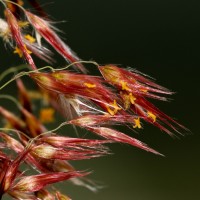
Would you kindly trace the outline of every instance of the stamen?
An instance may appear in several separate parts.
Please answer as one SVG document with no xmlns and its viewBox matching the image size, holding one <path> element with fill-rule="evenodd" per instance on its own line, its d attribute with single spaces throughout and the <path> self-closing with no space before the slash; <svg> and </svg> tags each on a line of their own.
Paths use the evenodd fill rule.
<svg viewBox="0 0 200 200">
<path fill-rule="evenodd" d="M 120 80 L 121 87 L 122 85 L 122 90 L 130 91 L 130 89 L 127 85 L 127 82 L 121 81 Z"/>
<path fill-rule="evenodd" d="M 42 123 L 51 123 L 55 121 L 54 115 L 55 111 L 53 108 L 44 108 L 40 110 L 40 112 L 39 116 L 40 114 L 39 118 Z"/>
<path fill-rule="evenodd" d="M 157 116 L 152 113 L 153 112 L 147 111 L 147 117 L 152 118 L 154 124 L 154 122 L 155 122 L 157 117 L 155 117 Z"/>
<path fill-rule="evenodd" d="M 121 91 L 120 94 L 123 100 L 124 104 L 125 111 L 126 109 L 127 111 L 130 107 L 132 103 L 134 106 L 136 99 L 136 97 L 131 93 L 127 94 L 125 91 L 125 93 Z"/>
<path fill-rule="evenodd" d="M 12 127 L 12 126 L 7 120 L 6 122 L 3 127 L 3 128 L 7 129 L 11 129 Z"/>
<path fill-rule="evenodd" d="M 29 24 L 29 22 L 27 21 L 18 21 L 18 25 L 22 28 L 27 27 Z"/>
<path fill-rule="evenodd" d="M 20 58 L 23 56 L 23 51 L 22 53 L 21 49 L 16 46 L 14 51 L 13 52 L 14 54 L 18 54 Z"/>
<path fill-rule="evenodd" d="M 114 115 L 120 110 L 122 109 L 118 106 L 118 105 L 115 99 L 114 102 L 109 105 L 111 106 L 107 106 L 107 110 L 109 113 L 109 114 L 113 116 Z"/>
<path fill-rule="evenodd" d="M 30 91 L 32 90 L 28 91 L 28 95 L 31 99 L 35 100 L 42 99 L 43 98 L 43 94 L 42 96 L 41 92 L 35 91 Z"/>
<path fill-rule="evenodd" d="M 142 92 L 147 93 L 148 91 L 148 90 L 144 88 L 142 88 L 138 89 Z"/>
<path fill-rule="evenodd" d="M 12 53 L 17 54 L 18 54 L 20 58 L 23 56 L 23 53 L 21 49 L 16 46 L 14 52 Z M 26 45 L 24 45 L 25 48 L 28 54 L 31 54 L 32 52 L 26 48 Z"/>
<path fill-rule="evenodd" d="M 84 85 L 89 88 L 95 88 L 97 86 L 95 84 L 87 83 L 85 81 Z"/>
<path fill-rule="evenodd" d="M 23 6 L 24 4 L 25 3 L 21 0 L 18 0 L 17 4 L 18 2 L 18 5 Z"/>
<path fill-rule="evenodd" d="M 8 1 L 7 6 L 12 12 L 15 12 L 15 6 L 11 3 L 10 4 Z"/>
<path fill-rule="evenodd" d="M 28 34 L 24 36 L 30 43 L 35 43 L 36 39 L 30 35 Z"/>
<path fill-rule="evenodd" d="M 142 128 L 140 121 L 140 118 L 136 118 L 138 119 L 134 119 L 135 125 L 134 124 L 133 128 L 140 128 L 138 129 Z"/>
<path fill-rule="evenodd" d="M 131 103 L 131 104 L 135 104 L 136 97 L 131 93 L 129 93 L 129 99 Z"/>
</svg>

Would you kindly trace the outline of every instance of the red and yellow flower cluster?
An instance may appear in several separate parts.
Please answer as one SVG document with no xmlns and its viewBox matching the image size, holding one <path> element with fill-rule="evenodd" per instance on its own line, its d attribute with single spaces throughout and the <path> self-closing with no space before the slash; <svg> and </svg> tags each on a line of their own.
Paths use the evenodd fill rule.
<svg viewBox="0 0 200 200">
<path fill-rule="evenodd" d="M 78 160 L 89 159 L 105 155 L 109 153 L 109 151 L 105 144 L 115 142 L 126 143 L 141 149 L 160 155 L 162 155 L 142 142 L 117 130 L 113 129 L 111 125 L 122 125 L 129 126 L 132 130 L 143 129 L 143 120 L 153 125 L 170 135 L 186 128 L 164 113 L 148 100 L 153 99 L 167 101 L 166 96 L 173 94 L 169 90 L 153 82 L 151 78 L 140 72 L 133 69 L 124 69 L 112 64 L 102 66 L 92 62 L 81 61 L 78 57 L 60 38 L 57 34 L 56 29 L 52 24 L 45 13 L 36 0 L 28 0 L 35 9 L 36 15 L 24 8 L 22 0 L 0 0 L 4 8 L 4 18 L 0 18 L 0 35 L 6 44 L 13 48 L 13 53 L 26 60 L 29 71 L 19 73 L 22 75 L 12 78 L 17 82 L 18 100 L 14 96 L 4 95 L 0 95 L 1 99 L 7 99 L 13 101 L 21 113 L 17 115 L 10 111 L 4 106 L 0 106 L 0 114 L 4 122 L 4 127 L 0 128 L 0 199 L 5 193 L 16 199 L 52 199 L 62 200 L 70 198 L 51 185 L 54 183 L 70 179 L 74 184 L 81 185 L 96 191 L 95 186 L 89 184 L 86 178 L 83 177 L 89 173 L 77 171 L 69 162 L 72 160 Z M 76 127 L 80 127 L 97 135 L 97 139 L 73 138 L 67 136 L 67 132 L 63 137 L 58 134 L 58 129 L 65 125 Z M 58 52 L 74 69 L 69 70 L 68 67 L 61 69 L 50 67 L 38 68 L 33 58 L 35 56 L 51 64 L 53 63 L 53 51 Z M 38 85 L 38 91 L 30 91 L 19 77 L 25 74 Z M 61 114 L 65 121 L 57 128 L 51 131 L 47 129 L 44 124 L 56 122 L 55 115 Z M 95 64 L 99 71 L 99 76 L 94 76 L 87 73 L 85 63 L 90 63 Z M 21 171 L 20 167 L 24 162 L 28 168 L 31 168 L 35 171 L 36 175 L 26 175 L 26 171 Z M 52 48 L 51 50 L 46 47 L 42 39 L 48 43 Z M 38 111 L 39 105 L 34 103 L 38 100 L 43 107 Z M 1 91 L 5 87 L 0 87 Z"/>
</svg>

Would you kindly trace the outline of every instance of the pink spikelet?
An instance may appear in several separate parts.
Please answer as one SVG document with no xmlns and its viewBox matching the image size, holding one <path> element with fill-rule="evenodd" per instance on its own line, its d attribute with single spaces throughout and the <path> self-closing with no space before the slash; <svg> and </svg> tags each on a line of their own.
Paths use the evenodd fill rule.
<svg viewBox="0 0 200 200">
<path fill-rule="evenodd" d="M 20 48 L 23 53 L 24 56 L 27 61 L 34 70 L 38 68 L 36 67 L 34 62 L 28 51 L 28 49 L 27 49 L 25 44 L 24 44 L 20 30 L 20 28 L 15 17 L 9 9 L 6 9 L 6 13 L 7 21 L 11 31 L 12 36 L 14 39 L 18 47 L 19 48 Z"/>
<path fill-rule="evenodd" d="M 96 125 L 99 125 L 100 120 L 95 122 L 93 120 L 93 116 L 85 116 L 87 117 L 82 117 L 72 120 L 70 123 L 83 127 L 92 132 L 102 137 L 112 141 L 117 142 L 129 144 L 138 148 L 160 155 L 163 155 L 149 147 L 145 144 L 138 140 L 127 135 L 123 133 L 110 128 L 104 127 L 100 127 Z M 86 122 L 85 118 L 87 118 L 87 122 Z M 101 118 L 101 116 L 98 117 Z"/>
<path fill-rule="evenodd" d="M 0 176 L 3 177 L 1 181 L 0 188 L 0 197 L 5 193 L 11 188 L 18 173 L 18 170 L 19 166 L 26 156 L 30 149 L 28 148 L 21 153 L 19 155 L 15 160 L 11 161 L 4 162 L 4 165 L 6 165 L 2 168 L 6 169 L 5 171 L 1 171 L 1 173 L 5 173 L 4 174 Z"/>
<path fill-rule="evenodd" d="M 73 172 L 59 172 L 55 173 L 52 173 L 36 175 L 23 177 L 14 185 L 13 184 L 12 190 L 17 191 L 29 192 L 33 192 L 38 191 L 45 187 L 45 186 L 53 183 L 62 181 L 67 180 L 71 178 L 77 177 L 81 177 L 86 175 L 89 173 Z"/>
<path fill-rule="evenodd" d="M 26 15 L 29 21 L 33 26 L 38 33 L 49 43 L 69 62 L 71 63 L 76 62 L 80 60 L 75 54 L 60 38 L 55 32 L 54 30 L 55 28 L 47 21 L 35 15 L 30 12 L 26 11 Z M 86 72 L 86 70 L 82 64 L 80 63 L 76 63 L 75 66 L 77 66 L 82 72 Z"/>
</svg>

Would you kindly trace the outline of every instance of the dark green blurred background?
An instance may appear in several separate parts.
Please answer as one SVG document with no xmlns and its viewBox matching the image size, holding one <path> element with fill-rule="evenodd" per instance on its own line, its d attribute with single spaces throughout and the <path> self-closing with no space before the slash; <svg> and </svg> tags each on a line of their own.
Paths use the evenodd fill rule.
<svg viewBox="0 0 200 200">
<path fill-rule="evenodd" d="M 44 7 L 53 19 L 59 22 L 65 19 L 65 23 L 56 24 L 66 34 L 61 34 L 73 50 L 84 60 L 93 60 L 103 64 L 112 63 L 121 64 L 125 67 L 130 66 L 152 76 L 162 85 L 177 92 L 173 97 L 173 101 L 169 103 L 157 103 L 161 109 L 190 129 L 193 134 L 177 139 L 173 139 L 159 130 L 149 125 L 139 132 L 141 140 L 165 155 L 166 157 L 159 157 L 127 145 L 116 144 L 110 146 L 114 155 L 87 161 L 73 162 L 77 169 L 83 170 L 88 169 L 94 171 L 90 177 L 106 187 L 97 193 L 93 193 L 83 188 L 68 184 L 61 188 L 75 200 L 190 200 L 200 200 L 200 116 L 199 70 L 200 66 L 200 10 L 200 2 L 196 0 L 185 1 L 177 0 L 85 0 L 58 0 L 54 3 L 42 0 Z M 14 59 L 8 59 L 5 49 L 1 46 L 1 71 L 8 66 L 16 64 Z M 58 67 L 65 65 L 64 60 L 60 59 Z M 130 135 L 136 135 L 128 130 L 124 130 Z M 10 58 L 17 58 L 10 53 Z"/>
</svg>

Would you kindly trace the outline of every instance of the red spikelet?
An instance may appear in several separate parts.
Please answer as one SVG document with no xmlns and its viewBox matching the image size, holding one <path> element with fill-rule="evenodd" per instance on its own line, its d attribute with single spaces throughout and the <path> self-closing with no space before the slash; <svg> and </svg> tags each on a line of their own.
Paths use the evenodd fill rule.
<svg viewBox="0 0 200 200">
<path fill-rule="evenodd" d="M 43 188 L 47 185 L 66 180 L 77 177 L 81 177 L 86 175 L 89 173 L 83 173 L 76 171 L 72 171 L 74 172 L 64 172 L 46 173 L 45 175 L 45 173 L 37 175 L 27 176 L 21 178 L 12 188 L 12 190 L 18 191 L 29 192 L 33 192 L 38 191 Z"/>
<path fill-rule="evenodd" d="M 29 21 L 33 26 L 38 33 L 50 44 L 69 62 L 74 63 L 72 62 L 76 62 L 80 60 L 75 54 L 60 38 L 56 33 L 54 30 L 55 28 L 47 21 L 27 11 L 26 10 L 26 15 Z M 82 64 L 80 63 L 76 63 L 78 64 L 75 64 L 81 71 L 86 72 L 86 70 Z"/>
<path fill-rule="evenodd" d="M 25 44 L 24 44 L 20 30 L 20 28 L 15 17 L 9 9 L 6 9 L 6 13 L 7 21 L 11 31 L 13 39 L 14 39 L 18 47 L 22 51 L 25 58 L 32 68 L 33 70 L 37 69 L 34 62 L 27 49 Z"/>
</svg>

